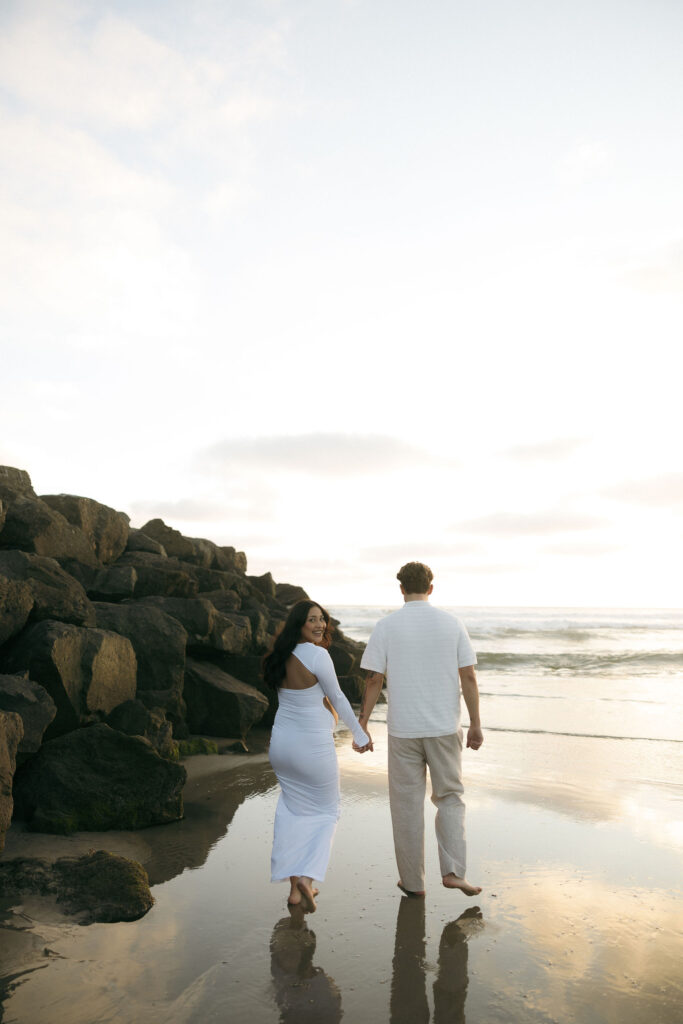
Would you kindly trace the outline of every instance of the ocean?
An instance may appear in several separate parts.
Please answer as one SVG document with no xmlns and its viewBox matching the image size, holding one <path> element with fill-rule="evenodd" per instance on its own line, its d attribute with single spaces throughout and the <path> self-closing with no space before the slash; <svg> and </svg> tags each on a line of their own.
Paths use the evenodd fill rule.
<svg viewBox="0 0 683 1024">
<path fill-rule="evenodd" d="M 446 608 L 465 624 L 476 650 L 484 728 L 491 731 L 683 744 L 683 610 L 668 609 L 487 607 Z M 329 609 L 347 636 L 366 642 L 377 620 L 395 609 L 389 607 L 339 606 Z"/>
</svg>

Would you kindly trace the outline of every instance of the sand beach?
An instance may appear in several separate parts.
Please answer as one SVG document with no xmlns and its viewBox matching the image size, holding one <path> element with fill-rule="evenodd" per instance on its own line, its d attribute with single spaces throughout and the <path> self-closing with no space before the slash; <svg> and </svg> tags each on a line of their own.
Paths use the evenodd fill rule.
<svg viewBox="0 0 683 1024">
<path fill-rule="evenodd" d="M 484 890 L 473 900 L 441 887 L 431 823 L 434 809 L 427 798 L 427 895 L 424 902 L 405 899 L 397 888 L 387 795 L 385 707 L 378 705 L 373 720 L 374 754 L 355 755 L 347 731 L 337 732 L 343 807 L 328 874 L 313 916 L 287 911 L 286 886 L 269 884 L 270 843 L 278 788 L 267 759 L 267 731 L 252 732 L 251 753 L 189 757 L 184 820 L 135 832 L 78 833 L 67 838 L 26 833 L 18 822 L 9 829 L 4 857 L 61 856 L 101 848 L 141 860 L 149 873 L 155 905 L 135 923 L 79 925 L 44 900 L 5 901 L 2 908 L 2 1024 L 155 1024 L 159 1021 L 246 1024 L 313 1021 L 434 1022 L 489 1024 L 678 1024 L 683 1018 L 683 871 L 683 735 L 679 663 L 670 655 L 677 628 L 673 618 L 614 623 L 545 612 L 515 623 L 509 613 L 469 615 L 478 650 L 486 738 L 481 750 L 464 754 L 468 837 L 468 876 Z M 348 614 L 343 626 L 363 638 L 364 618 Z"/>
</svg>

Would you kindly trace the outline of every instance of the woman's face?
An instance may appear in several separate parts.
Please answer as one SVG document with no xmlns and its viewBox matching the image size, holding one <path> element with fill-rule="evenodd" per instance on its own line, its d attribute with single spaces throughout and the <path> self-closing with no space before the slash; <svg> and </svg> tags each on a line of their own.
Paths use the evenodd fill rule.
<svg viewBox="0 0 683 1024">
<path fill-rule="evenodd" d="M 321 609 L 317 606 L 312 606 L 309 610 L 306 621 L 302 627 L 301 634 L 301 638 L 302 642 L 310 642 L 316 644 L 320 644 L 323 638 L 326 626 L 326 622 Z"/>
</svg>

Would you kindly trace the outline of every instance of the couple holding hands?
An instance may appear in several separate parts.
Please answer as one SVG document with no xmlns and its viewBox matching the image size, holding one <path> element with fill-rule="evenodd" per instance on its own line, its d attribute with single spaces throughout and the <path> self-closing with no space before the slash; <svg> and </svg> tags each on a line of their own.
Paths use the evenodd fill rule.
<svg viewBox="0 0 683 1024">
<path fill-rule="evenodd" d="M 290 882 L 289 906 L 299 904 L 308 912 L 316 910 L 314 882 L 323 882 L 340 811 L 339 773 L 328 704 L 351 731 L 354 750 L 360 753 L 374 749 L 367 725 L 386 676 L 388 695 L 388 770 L 390 805 L 400 889 L 410 897 L 424 897 L 424 805 L 427 765 L 430 773 L 442 884 L 474 896 L 482 890 L 465 879 L 465 841 L 463 787 L 461 773 L 463 734 L 460 724 L 460 689 L 470 716 L 466 745 L 477 751 L 482 744 L 475 654 L 465 627 L 456 617 L 430 604 L 433 575 L 428 565 L 410 561 L 397 572 L 404 606 L 376 623 L 360 665 L 368 674 L 358 720 L 340 688 L 329 652 L 332 628 L 328 612 L 313 601 L 300 601 L 291 609 L 284 627 L 264 661 L 264 680 L 278 690 L 279 704 L 272 730 L 269 757 L 281 788 L 275 816 L 270 880 Z"/>
</svg>

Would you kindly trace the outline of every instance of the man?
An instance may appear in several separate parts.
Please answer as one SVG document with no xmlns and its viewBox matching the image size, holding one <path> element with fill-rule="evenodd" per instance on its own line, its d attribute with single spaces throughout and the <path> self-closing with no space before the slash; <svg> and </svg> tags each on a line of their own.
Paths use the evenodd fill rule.
<svg viewBox="0 0 683 1024">
<path fill-rule="evenodd" d="M 463 786 L 461 776 L 463 734 L 460 724 L 460 687 L 467 705 L 470 721 L 466 746 L 478 751 L 483 741 L 479 712 L 479 696 L 475 668 L 476 656 L 465 628 L 457 618 L 431 605 L 433 572 L 420 562 L 409 562 L 397 574 L 405 605 L 377 623 L 360 664 L 368 673 L 359 721 L 365 732 L 386 674 L 388 695 L 388 768 L 390 803 L 396 858 L 400 875 L 398 887 L 409 896 L 424 897 L 424 803 L 427 765 L 431 774 L 432 801 L 436 807 L 436 832 L 443 885 L 474 896 L 482 890 L 466 881 Z"/>
</svg>

